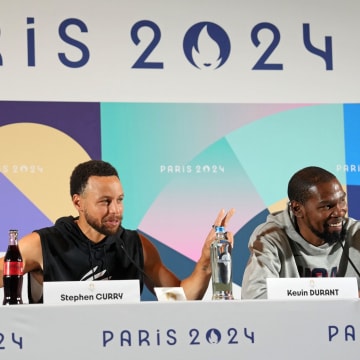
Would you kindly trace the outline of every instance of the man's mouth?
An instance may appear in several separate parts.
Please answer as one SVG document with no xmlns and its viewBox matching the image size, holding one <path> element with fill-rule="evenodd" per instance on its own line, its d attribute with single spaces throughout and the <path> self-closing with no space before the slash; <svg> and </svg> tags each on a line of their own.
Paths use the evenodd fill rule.
<svg viewBox="0 0 360 360">
<path fill-rule="evenodd" d="M 118 219 L 109 219 L 104 222 L 111 226 L 118 226 L 120 222 L 120 220 Z"/>
<path fill-rule="evenodd" d="M 344 222 L 340 221 L 336 223 L 329 223 L 328 225 L 329 229 L 334 230 L 336 230 L 341 231 L 342 227 L 342 223 Z"/>
</svg>

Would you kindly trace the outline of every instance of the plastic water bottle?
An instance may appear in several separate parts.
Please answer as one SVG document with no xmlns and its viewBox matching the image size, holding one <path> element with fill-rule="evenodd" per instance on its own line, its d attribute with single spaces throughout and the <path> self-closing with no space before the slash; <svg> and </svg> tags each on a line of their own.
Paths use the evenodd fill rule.
<svg viewBox="0 0 360 360">
<path fill-rule="evenodd" d="M 212 285 L 213 294 L 212 297 L 213 300 L 232 300 L 234 299 L 232 291 L 232 258 L 231 254 L 232 248 L 231 244 L 226 238 L 225 233 L 225 229 L 222 225 L 215 228 L 216 233 L 216 237 L 210 248 L 211 254 Z"/>
</svg>

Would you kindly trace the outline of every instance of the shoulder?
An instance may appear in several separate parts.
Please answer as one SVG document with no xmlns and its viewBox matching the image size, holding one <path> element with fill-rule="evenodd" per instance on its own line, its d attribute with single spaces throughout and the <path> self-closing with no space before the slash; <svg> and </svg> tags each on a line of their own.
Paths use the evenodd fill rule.
<svg viewBox="0 0 360 360">
<path fill-rule="evenodd" d="M 122 228 L 122 231 L 119 233 L 121 238 L 125 239 L 128 238 L 138 238 L 140 237 L 140 233 L 137 232 L 139 231 L 127 229 L 126 228 Z"/>
<path fill-rule="evenodd" d="M 36 237 L 43 247 L 46 248 L 50 246 L 51 243 L 53 246 L 57 246 L 59 244 L 64 242 L 64 239 L 69 239 L 69 237 L 67 237 L 63 236 L 63 232 L 54 225 L 54 226 L 47 227 L 36 230 L 32 233 L 34 238 Z"/>
<path fill-rule="evenodd" d="M 146 244 L 151 243 L 150 239 L 144 234 L 137 230 L 128 229 L 124 228 L 121 228 L 121 231 L 119 232 L 117 236 L 119 236 L 122 240 L 126 242 L 137 241 L 142 244 Z"/>
<path fill-rule="evenodd" d="M 36 231 L 25 236 L 19 240 L 19 248 L 23 258 L 24 264 L 25 269 L 26 267 L 26 272 L 28 271 L 37 269 L 42 266 L 42 248 L 39 234 Z"/>
<path fill-rule="evenodd" d="M 35 243 L 40 242 L 40 236 L 37 232 L 33 232 L 26 235 L 19 240 L 19 247 L 24 246 L 24 244 L 31 243 Z"/>
<path fill-rule="evenodd" d="M 263 251 L 267 248 L 272 251 L 285 251 L 290 247 L 289 243 L 290 239 L 296 239 L 298 236 L 296 231 L 287 212 L 286 211 L 283 211 L 272 214 L 269 214 L 265 222 L 257 226 L 253 232 L 250 238 L 249 245 L 254 248 Z"/>
<path fill-rule="evenodd" d="M 136 230 L 131 230 L 123 228 L 122 229 L 115 238 L 119 239 L 120 241 L 128 250 L 133 249 L 135 251 L 141 247 L 142 243 L 140 235 Z"/>
<path fill-rule="evenodd" d="M 348 236 L 352 237 L 354 241 L 355 240 L 360 240 L 360 221 L 357 220 L 352 218 L 348 218 L 346 222 L 345 226 Z"/>
<path fill-rule="evenodd" d="M 60 231 L 55 227 L 57 226 L 50 226 L 52 227 L 47 227 L 35 230 L 34 230 L 33 234 L 37 234 L 39 236 L 50 234 L 58 233 Z"/>
<path fill-rule="evenodd" d="M 360 228 L 360 221 L 350 217 L 346 220 L 346 224 L 345 225 L 347 229 L 352 229 L 359 230 Z"/>
<path fill-rule="evenodd" d="M 141 233 L 137 233 L 137 235 L 139 238 L 141 242 L 142 246 L 147 248 L 149 247 L 153 247 L 155 248 L 154 244 L 151 241 L 148 237 Z"/>
<path fill-rule="evenodd" d="M 285 211 L 276 213 L 268 215 L 266 221 L 256 226 L 253 232 L 252 236 L 253 240 L 261 238 L 268 239 L 276 239 L 280 237 L 287 237 L 286 230 L 293 227 L 289 218 Z"/>
<path fill-rule="evenodd" d="M 149 261 L 151 262 L 155 262 L 160 260 L 160 256 L 158 251 L 154 244 L 153 243 L 148 237 L 141 233 L 138 233 L 139 238 L 141 242 L 145 262 Z"/>
</svg>

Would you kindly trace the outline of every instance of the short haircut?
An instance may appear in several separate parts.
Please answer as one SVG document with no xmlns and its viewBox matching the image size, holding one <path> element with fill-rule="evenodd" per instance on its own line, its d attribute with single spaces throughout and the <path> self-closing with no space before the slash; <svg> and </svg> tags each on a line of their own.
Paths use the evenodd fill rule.
<svg viewBox="0 0 360 360">
<path fill-rule="evenodd" d="M 329 182 L 337 178 L 336 176 L 330 172 L 322 168 L 314 166 L 310 166 L 302 169 L 295 173 L 291 178 L 288 184 L 288 197 L 290 201 L 296 201 L 302 204 L 304 204 L 311 196 L 310 188 L 319 184 Z"/>
<path fill-rule="evenodd" d="M 100 160 L 91 160 L 80 164 L 75 167 L 70 177 L 70 193 L 72 197 L 75 194 L 82 194 L 84 191 L 87 185 L 89 177 L 94 176 L 115 176 L 119 178 L 118 172 L 110 163 Z"/>
</svg>

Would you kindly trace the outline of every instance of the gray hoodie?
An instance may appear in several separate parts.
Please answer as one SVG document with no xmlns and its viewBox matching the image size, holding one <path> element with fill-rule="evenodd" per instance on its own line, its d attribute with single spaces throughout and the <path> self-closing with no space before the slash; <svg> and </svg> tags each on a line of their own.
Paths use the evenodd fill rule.
<svg viewBox="0 0 360 360">
<path fill-rule="evenodd" d="M 251 235 L 249 242 L 250 257 L 243 276 L 241 295 L 243 299 L 267 299 L 266 279 L 270 277 L 334 277 L 339 276 L 356 277 L 360 288 L 360 279 L 356 272 L 343 254 L 343 250 L 340 241 L 330 245 L 326 243 L 317 247 L 309 243 L 296 231 L 291 212 L 287 210 L 268 215 L 266 222 L 258 226 Z M 360 222 L 348 217 L 345 224 L 346 234 L 343 244 L 348 251 L 349 258 L 360 272 Z"/>
</svg>

